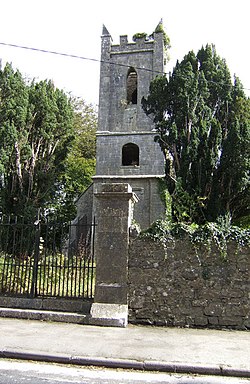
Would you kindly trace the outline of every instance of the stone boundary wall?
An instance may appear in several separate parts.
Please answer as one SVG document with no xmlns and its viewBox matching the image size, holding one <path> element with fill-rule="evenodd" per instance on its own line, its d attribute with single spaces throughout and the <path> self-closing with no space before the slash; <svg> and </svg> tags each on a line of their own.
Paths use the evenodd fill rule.
<svg viewBox="0 0 250 384">
<path fill-rule="evenodd" d="M 177 240 L 168 243 L 165 248 L 162 244 L 149 239 L 139 237 L 131 242 L 129 250 L 129 321 L 133 323 L 158 325 L 163 326 L 179 326 L 245 329 L 250 329 L 250 251 L 248 246 L 238 250 L 234 243 L 228 244 L 228 255 L 226 259 L 222 257 L 215 243 L 211 248 L 202 246 L 197 250 L 188 240 Z"/>
</svg>

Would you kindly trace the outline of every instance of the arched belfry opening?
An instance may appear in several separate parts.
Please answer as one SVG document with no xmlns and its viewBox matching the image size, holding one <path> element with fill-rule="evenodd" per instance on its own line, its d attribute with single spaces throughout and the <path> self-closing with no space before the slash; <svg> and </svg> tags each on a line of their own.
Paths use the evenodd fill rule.
<svg viewBox="0 0 250 384">
<path fill-rule="evenodd" d="M 137 82 L 138 84 L 137 74 L 136 70 L 132 67 L 130 67 L 128 71 L 127 78 L 127 103 L 130 104 L 137 104 Z"/>
<path fill-rule="evenodd" d="M 159 33 L 155 30 L 150 39 L 145 39 L 144 34 L 136 34 L 133 42 L 129 42 L 127 34 L 120 36 L 120 42 L 113 44 L 113 39 L 106 27 L 103 27 L 101 42 L 100 78 L 98 118 L 98 132 L 96 136 L 96 171 L 93 181 L 93 185 L 82 194 L 77 201 L 78 218 L 87 214 L 89 224 L 99 208 L 98 197 L 99 185 L 114 183 L 130 185 L 140 200 L 136 203 L 134 211 L 134 218 L 140 225 L 142 229 L 148 228 L 156 219 L 165 217 L 165 206 L 158 192 L 160 179 L 164 177 L 165 169 L 164 157 L 159 146 L 154 140 L 155 134 L 153 121 L 145 115 L 141 107 L 141 101 L 143 97 L 147 97 L 151 82 L 159 72 L 163 73 L 165 52 L 164 45 L 164 35 L 158 27 Z M 147 68 L 147 71 L 142 71 L 142 68 Z"/>
<path fill-rule="evenodd" d="M 122 148 L 122 165 L 125 166 L 139 166 L 139 148 L 136 144 L 132 143 L 126 143 Z"/>
</svg>

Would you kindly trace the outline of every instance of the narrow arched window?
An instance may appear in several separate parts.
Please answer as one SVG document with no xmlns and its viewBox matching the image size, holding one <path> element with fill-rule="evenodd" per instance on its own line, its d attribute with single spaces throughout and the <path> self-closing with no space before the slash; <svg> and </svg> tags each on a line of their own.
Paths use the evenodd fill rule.
<svg viewBox="0 0 250 384">
<path fill-rule="evenodd" d="M 139 148 L 136 144 L 130 143 L 128 143 L 124 145 L 122 149 L 122 165 L 125 166 L 139 166 Z"/>
<path fill-rule="evenodd" d="M 137 74 L 136 70 L 132 67 L 130 67 L 128 71 L 127 80 L 127 100 L 128 104 L 137 104 Z"/>
</svg>

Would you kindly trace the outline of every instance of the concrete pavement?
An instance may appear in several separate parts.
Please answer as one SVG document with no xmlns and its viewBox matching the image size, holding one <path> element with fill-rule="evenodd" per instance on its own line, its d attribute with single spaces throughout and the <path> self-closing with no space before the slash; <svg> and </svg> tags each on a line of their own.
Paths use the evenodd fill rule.
<svg viewBox="0 0 250 384">
<path fill-rule="evenodd" d="M 250 331 L 225 331 L 197 329 L 139 326 L 130 325 L 126 328 L 100 327 L 77 324 L 6 318 L 0 318 L 0 358 L 9 358 L 24 359 L 62 363 L 127 368 L 173 372 L 207 374 L 243 377 L 250 377 Z"/>
</svg>

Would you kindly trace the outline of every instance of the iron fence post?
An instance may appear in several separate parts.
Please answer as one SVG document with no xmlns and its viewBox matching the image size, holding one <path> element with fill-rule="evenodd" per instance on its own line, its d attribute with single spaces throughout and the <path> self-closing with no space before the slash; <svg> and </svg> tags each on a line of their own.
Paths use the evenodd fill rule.
<svg viewBox="0 0 250 384">
<path fill-rule="evenodd" d="M 38 266 L 40 250 L 39 248 L 40 240 L 41 227 L 40 222 L 40 212 L 38 212 L 38 217 L 34 224 L 35 228 L 35 242 L 34 257 L 34 261 L 32 275 L 31 291 L 30 292 L 31 298 L 33 298 L 37 296 L 37 288 L 38 270 Z"/>
</svg>

